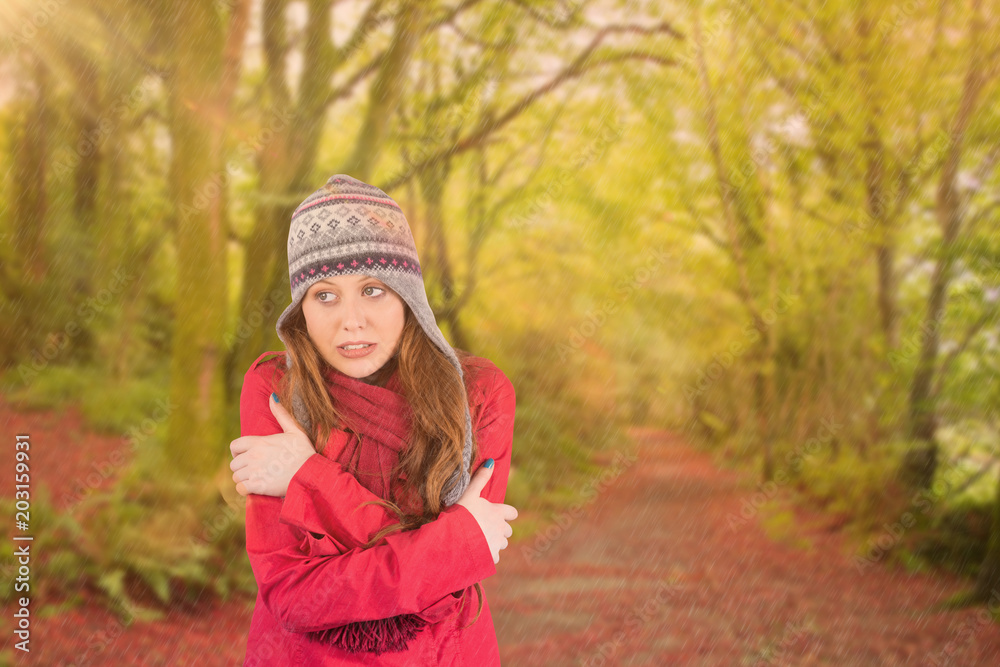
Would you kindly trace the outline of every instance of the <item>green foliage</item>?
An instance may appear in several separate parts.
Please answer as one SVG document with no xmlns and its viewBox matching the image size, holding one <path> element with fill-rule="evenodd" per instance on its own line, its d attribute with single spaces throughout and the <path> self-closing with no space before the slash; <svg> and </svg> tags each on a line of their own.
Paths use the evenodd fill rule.
<svg viewBox="0 0 1000 667">
<path fill-rule="evenodd" d="M 31 502 L 31 525 L 37 526 L 34 550 L 40 557 L 32 562 L 32 592 L 39 597 L 61 599 L 69 605 L 83 601 L 79 591 L 91 591 L 128 624 L 135 618 L 152 619 L 160 617 L 162 608 L 180 602 L 191 604 L 203 597 L 206 589 L 225 599 L 233 592 L 255 593 L 256 585 L 248 564 L 243 557 L 243 512 L 221 507 L 216 494 L 208 486 L 174 476 L 151 478 L 135 468 L 110 490 L 93 492 L 66 510 L 55 507 L 47 486 L 41 485 Z M 13 541 L 7 539 L 0 547 L 9 563 Z M 0 504 L 13 516 L 13 500 L 3 499 Z M 14 595 L 12 587 L 3 588 L 7 601 Z M 225 519 L 223 528 L 219 528 L 219 516 Z"/>
<path fill-rule="evenodd" d="M 810 550 L 814 546 L 810 540 L 798 534 L 797 518 L 793 510 L 775 507 L 770 503 L 766 503 L 762 506 L 761 519 L 762 527 L 771 539 L 778 541 L 803 550 Z"/>
<path fill-rule="evenodd" d="M 505 497 L 505 502 L 516 507 L 524 507 L 530 502 L 533 494 L 533 488 L 531 479 L 527 476 L 526 472 L 519 467 L 515 467 L 511 472 L 508 481 L 507 489 Z"/>
<path fill-rule="evenodd" d="M 591 480 L 605 468 L 593 462 L 595 457 L 608 458 L 629 448 L 629 440 L 622 431 L 623 420 L 617 416 L 614 396 L 607 393 L 606 375 L 611 369 L 602 361 L 584 354 L 571 354 L 561 359 L 559 346 L 562 342 L 549 332 L 537 329 L 521 333 L 508 333 L 506 343 L 519 354 L 508 361 L 501 355 L 486 354 L 512 378 L 517 396 L 513 460 L 516 471 L 508 487 L 509 502 L 531 511 L 555 511 L 579 499 Z"/>
<path fill-rule="evenodd" d="M 974 577 L 985 557 L 990 536 L 994 508 L 992 499 L 985 503 L 964 499 L 941 508 L 930 527 L 921 533 L 913 548 L 913 555 L 931 564 L 942 566 L 955 573 L 963 576 Z"/>
<path fill-rule="evenodd" d="M 937 436 L 941 449 L 940 455 L 945 461 L 938 475 L 948 490 L 949 503 L 987 506 L 996 495 L 997 485 L 994 457 L 1000 454 L 1000 434 L 992 424 L 975 419 L 957 420 L 939 429 Z M 987 466 L 993 471 L 983 471 Z"/>
<path fill-rule="evenodd" d="M 41 369 L 12 367 L 5 372 L 0 387 L 9 400 L 20 403 L 29 409 L 42 409 L 59 407 L 82 397 L 98 378 L 96 372 L 69 366 L 51 366 L 45 365 Z M 21 378 L 22 371 L 28 373 L 26 381 Z"/>
<path fill-rule="evenodd" d="M 795 485 L 805 499 L 830 513 L 846 517 L 848 523 L 862 535 L 878 530 L 883 522 L 897 520 L 901 513 L 907 509 L 903 491 L 896 478 L 905 442 L 897 442 L 870 449 L 864 457 L 853 447 L 841 447 L 833 459 L 824 454 L 803 457 Z"/>
<path fill-rule="evenodd" d="M 46 365 L 37 371 L 29 381 L 24 382 L 17 367 L 8 370 L 0 383 L 0 389 L 9 400 L 20 403 L 29 409 L 55 409 L 73 405 L 78 406 L 90 429 L 98 432 L 123 435 L 149 421 L 150 415 L 165 414 L 165 382 L 163 369 L 155 375 L 109 383 L 106 370 L 100 367 Z"/>
<path fill-rule="evenodd" d="M 897 563 L 910 573 L 942 567 L 962 576 L 974 577 L 986 553 L 991 531 L 996 492 L 972 491 L 979 485 L 964 486 L 980 469 L 963 463 L 940 466 L 931 488 L 924 491 L 908 490 L 901 486 L 897 477 L 903 454 L 912 443 L 896 441 L 871 450 L 864 457 L 853 447 L 843 447 L 832 460 L 826 455 L 804 457 L 793 483 L 801 501 L 842 518 L 843 524 L 854 536 L 861 551 L 878 543 L 880 537 L 892 543 L 888 548 L 878 548 L 877 553 L 886 555 L 886 563 Z M 984 486 L 996 486 L 995 476 L 987 475 L 982 481 Z"/>
</svg>

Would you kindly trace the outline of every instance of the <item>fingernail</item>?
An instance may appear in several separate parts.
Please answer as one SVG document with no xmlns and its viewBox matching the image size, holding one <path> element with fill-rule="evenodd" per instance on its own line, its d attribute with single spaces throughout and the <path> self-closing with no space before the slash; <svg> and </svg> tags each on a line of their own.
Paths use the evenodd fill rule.
<svg viewBox="0 0 1000 667">
<path fill-rule="evenodd" d="M 494 460 L 495 459 L 491 458 L 484 463 L 484 467 L 488 468 L 492 468 L 494 464 Z"/>
<path fill-rule="evenodd" d="M 272 392 L 272 395 L 271 395 L 275 402 L 280 403 L 280 401 L 276 393 Z"/>
</svg>

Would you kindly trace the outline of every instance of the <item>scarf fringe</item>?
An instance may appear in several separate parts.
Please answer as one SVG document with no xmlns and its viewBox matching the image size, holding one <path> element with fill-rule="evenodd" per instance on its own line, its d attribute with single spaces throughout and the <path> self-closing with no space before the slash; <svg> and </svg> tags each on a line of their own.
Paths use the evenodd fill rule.
<svg viewBox="0 0 1000 667">
<path fill-rule="evenodd" d="M 308 633 L 322 642 L 352 653 L 372 652 L 376 655 L 386 652 L 399 652 L 406 651 L 408 641 L 412 640 L 428 624 L 425 620 L 414 614 L 404 614 L 385 619 L 355 622 L 346 625 Z"/>
</svg>

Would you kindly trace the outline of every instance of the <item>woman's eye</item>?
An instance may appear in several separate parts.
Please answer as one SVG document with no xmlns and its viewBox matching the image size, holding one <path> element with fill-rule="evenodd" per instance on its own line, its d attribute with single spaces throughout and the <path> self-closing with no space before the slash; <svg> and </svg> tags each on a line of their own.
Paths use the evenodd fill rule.
<svg viewBox="0 0 1000 667">
<path fill-rule="evenodd" d="M 322 291 L 317 293 L 317 298 L 322 302 L 327 302 L 331 300 L 332 300 L 333 293 L 331 292 L 326 291 Z M 332 299 L 324 299 L 323 296 L 328 294 L 331 298 Z"/>
<path fill-rule="evenodd" d="M 378 290 L 380 294 L 386 291 L 382 288 L 376 286 L 370 285 L 364 288 L 363 292 L 370 296 L 378 296 L 378 294 L 373 294 L 367 291 L 369 290 Z"/>
</svg>

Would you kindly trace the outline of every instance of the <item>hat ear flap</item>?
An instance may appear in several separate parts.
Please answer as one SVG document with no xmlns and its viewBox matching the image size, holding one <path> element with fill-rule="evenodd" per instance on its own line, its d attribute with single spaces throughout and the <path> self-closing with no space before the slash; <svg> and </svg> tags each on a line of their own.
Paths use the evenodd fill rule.
<svg viewBox="0 0 1000 667">
<path fill-rule="evenodd" d="M 312 427 L 305 404 L 297 389 L 293 392 L 292 401 L 292 414 L 299 422 L 302 428 L 307 434 L 311 435 Z"/>
</svg>

